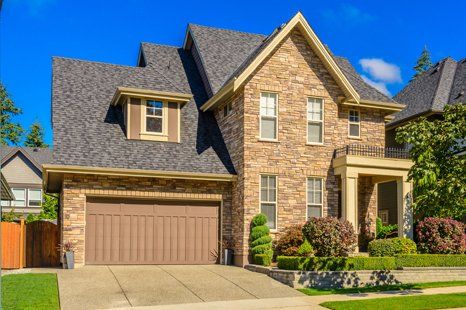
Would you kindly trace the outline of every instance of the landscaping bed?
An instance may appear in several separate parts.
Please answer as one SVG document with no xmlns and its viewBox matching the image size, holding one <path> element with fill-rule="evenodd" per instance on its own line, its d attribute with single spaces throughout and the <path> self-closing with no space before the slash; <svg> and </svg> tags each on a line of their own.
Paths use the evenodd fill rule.
<svg viewBox="0 0 466 310">
<path fill-rule="evenodd" d="M 2 309 L 49 309 L 51 310 L 60 308 L 59 304 L 58 289 L 56 274 L 14 274 L 2 276 Z"/>
</svg>

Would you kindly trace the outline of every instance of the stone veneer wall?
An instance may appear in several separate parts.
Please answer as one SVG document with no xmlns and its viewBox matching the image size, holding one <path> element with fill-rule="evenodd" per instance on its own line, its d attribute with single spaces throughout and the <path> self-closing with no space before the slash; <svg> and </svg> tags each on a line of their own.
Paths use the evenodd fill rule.
<svg viewBox="0 0 466 310">
<path fill-rule="evenodd" d="M 375 237 L 376 231 L 377 205 L 377 186 L 373 182 L 371 177 L 363 176 L 358 178 L 358 209 L 359 239 L 359 243 L 361 247 L 362 245 L 362 250 L 366 250 L 367 243 Z"/>
<path fill-rule="evenodd" d="M 222 235 L 229 239 L 232 233 L 231 220 L 231 182 L 224 182 L 150 178 L 128 177 L 97 175 L 79 175 L 65 174 L 63 184 L 61 196 L 60 222 L 62 229 L 61 244 L 70 240 L 76 241 L 75 260 L 76 265 L 82 265 L 85 261 L 86 197 L 91 196 L 127 197 L 136 198 L 195 200 L 222 200 Z"/>
<path fill-rule="evenodd" d="M 304 222 L 306 218 L 306 178 L 311 176 L 324 177 L 323 216 L 338 216 L 338 179 L 333 175 L 332 160 L 334 149 L 354 142 L 374 146 L 384 146 L 384 136 L 385 132 L 384 113 L 375 109 L 360 109 L 361 117 L 361 139 L 352 139 L 348 138 L 348 107 L 338 104 L 338 98 L 344 94 L 318 57 L 312 50 L 299 30 L 295 30 L 284 40 L 254 73 L 237 96 L 232 99 L 234 112 L 227 117 L 223 117 L 222 105 L 216 112 L 216 117 L 238 174 L 238 183 L 234 189 L 234 208 L 241 219 L 234 219 L 233 236 L 242 240 L 237 240 L 236 254 L 243 255 L 242 261 L 246 262 L 248 251 L 249 225 L 253 216 L 260 212 L 259 199 L 259 174 L 276 174 L 278 178 L 278 231 L 291 224 Z M 278 142 L 259 141 L 259 122 L 260 92 L 278 92 Z M 307 99 L 309 95 L 324 98 L 324 145 L 306 145 L 307 115 Z"/>
</svg>

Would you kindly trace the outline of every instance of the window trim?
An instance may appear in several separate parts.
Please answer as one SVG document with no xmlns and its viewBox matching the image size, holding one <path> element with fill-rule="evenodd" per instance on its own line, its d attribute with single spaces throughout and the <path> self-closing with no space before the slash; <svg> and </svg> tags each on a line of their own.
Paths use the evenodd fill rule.
<svg viewBox="0 0 466 310">
<path fill-rule="evenodd" d="M 361 137 L 361 114 L 359 110 L 355 109 L 352 109 L 348 110 L 348 137 L 351 138 L 356 139 L 360 139 Z M 358 135 L 356 136 L 351 135 L 351 132 L 350 127 L 352 125 L 358 125 Z M 358 122 L 350 121 L 351 112 L 357 112 L 359 121 Z"/>
<path fill-rule="evenodd" d="M 306 144 L 309 145 L 316 145 L 320 146 L 324 145 L 325 131 L 325 100 L 323 97 L 313 96 L 307 96 L 306 101 Z M 322 120 L 318 121 L 313 120 L 309 120 L 308 113 L 308 111 L 309 99 L 321 99 L 322 101 Z M 308 127 L 310 123 L 321 123 L 322 125 L 322 129 L 321 138 L 322 142 L 310 142 L 309 139 L 309 131 Z"/>
<path fill-rule="evenodd" d="M 141 134 L 143 135 L 164 136 L 168 136 L 167 129 L 168 131 L 168 102 L 164 100 L 150 99 L 142 99 L 141 114 L 142 115 L 141 120 Z M 155 118 L 161 118 L 162 120 L 162 132 L 151 132 L 146 130 L 147 121 L 147 117 L 153 117 L 147 115 L 147 101 L 155 101 L 162 102 L 162 116 L 152 116 Z"/>
<path fill-rule="evenodd" d="M 321 176 L 308 176 L 305 181 L 306 183 L 306 215 L 305 219 L 307 222 L 309 218 L 308 215 L 308 207 L 312 205 L 313 206 L 320 206 L 321 208 L 321 217 L 324 217 L 324 186 L 325 178 Z M 310 204 L 309 201 L 309 196 L 308 194 L 309 190 L 308 183 L 309 179 L 320 179 L 321 181 L 321 194 L 322 192 L 321 199 L 321 203 L 319 204 Z"/>
<path fill-rule="evenodd" d="M 263 174 L 259 174 L 259 212 L 262 213 L 262 204 L 275 204 L 275 228 L 270 228 L 271 233 L 272 232 L 277 232 L 278 230 L 278 176 L 277 174 L 269 173 L 265 173 Z M 262 201 L 262 185 L 261 187 L 262 181 L 262 177 L 274 177 L 275 179 L 276 184 L 275 191 L 275 202 Z"/>
<path fill-rule="evenodd" d="M 279 95 L 277 92 L 267 91 L 262 91 L 260 92 L 259 103 L 259 141 L 272 142 L 278 142 L 278 137 L 279 117 L 278 119 L 279 111 Z M 260 100 L 261 100 L 263 94 L 273 94 L 276 96 L 275 109 L 275 116 L 270 116 L 264 115 L 264 116 L 261 113 L 261 104 Z M 262 119 L 263 117 L 267 118 L 268 119 L 274 119 L 276 124 L 275 129 L 275 137 L 274 139 L 268 138 L 263 138 L 262 135 Z"/>
<path fill-rule="evenodd" d="M 27 188 L 12 188 L 11 187 L 12 191 L 17 190 L 23 190 L 24 194 L 24 200 L 19 200 L 15 198 L 14 200 L 10 201 L 10 206 L 13 207 L 18 207 L 22 208 L 27 207 L 27 203 L 26 205 L 27 199 Z M 13 205 L 15 204 L 13 203 L 17 201 L 24 201 L 24 205 L 22 206 Z"/>
<path fill-rule="evenodd" d="M 228 117 L 232 112 L 232 103 L 231 101 L 227 103 L 223 106 L 222 111 L 223 109 L 223 117 Z"/>
<path fill-rule="evenodd" d="M 42 205 L 43 194 L 42 189 L 38 188 L 28 188 L 27 191 L 27 206 L 30 207 L 41 207 Z M 30 193 L 31 189 L 32 191 L 36 190 L 40 191 L 40 194 L 39 205 L 35 206 L 31 206 L 30 203 L 31 199 L 29 198 L 31 197 Z M 38 200 L 34 200 L 32 201 L 36 201 Z"/>
</svg>

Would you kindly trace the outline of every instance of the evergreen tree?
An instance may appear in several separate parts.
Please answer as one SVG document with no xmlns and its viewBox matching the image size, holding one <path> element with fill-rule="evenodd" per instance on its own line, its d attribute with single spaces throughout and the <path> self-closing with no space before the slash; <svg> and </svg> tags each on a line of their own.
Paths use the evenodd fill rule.
<svg viewBox="0 0 466 310">
<path fill-rule="evenodd" d="M 41 124 L 37 121 L 31 125 L 25 141 L 24 145 L 30 147 L 34 147 L 45 148 L 49 146 L 44 142 L 44 130 Z"/>
<path fill-rule="evenodd" d="M 416 77 L 420 74 L 432 67 L 431 57 L 429 52 L 426 46 L 425 46 L 418 59 L 415 66 L 413 68 L 415 71 L 414 78 Z"/>
<path fill-rule="evenodd" d="M 16 107 L 12 99 L 10 98 L 8 93 L 2 82 L 0 82 L 0 145 L 7 145 L 9 142 L 13 144 L 18 144 L 20 141 L 23 133 L 23 129 L 21 125 L 12 121 L 12 118 L 17 115 L 21 114 L 21 110 Z"/>
</svg>

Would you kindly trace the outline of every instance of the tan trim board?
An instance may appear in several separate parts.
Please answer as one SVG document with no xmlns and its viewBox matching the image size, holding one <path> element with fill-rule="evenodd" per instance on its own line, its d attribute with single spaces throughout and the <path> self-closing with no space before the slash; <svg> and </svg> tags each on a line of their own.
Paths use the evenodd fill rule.
<svg viewBox="0 0 466 310">
<path fill-rule="evenodd" d="M 122 96 L 140 97 L 147 98 L 161 99 L 185 103 L 189 101 L 193 98 L 193 94 L 180 93 L 160 91 L 144 89 L 123 87 L 118 87 L 111 101 L 113 105 L 117 104 Z"/>
<path fill-rule="evenodd" d="M 403 110 L 406 106 L 404 104 L 387 102 L 372 101 L 364 100 L 360 100 L 360 102 L 359 103 L 350 101 L 343 101 L 342 103 L 343 105 L 360 107 L 373 108 L 391 111 L 396 112 Z"/>
<path fill-rule="evenodd" d="M 209 180 L 214 181 L 234 181 L 237 175 L 226 174 L 204 173 L 186 172 L 172 171 L 150 170 L 137 169 L 115 168 L 92 167 L 84 166 L 52 165 L 48 164 L 43 166 L 44 180 L 46 185 L 46 178 L 49 173 L 93 174 L 121 176 L 144 177 L 166 178 L 179 179 Z"/>
</svg>

